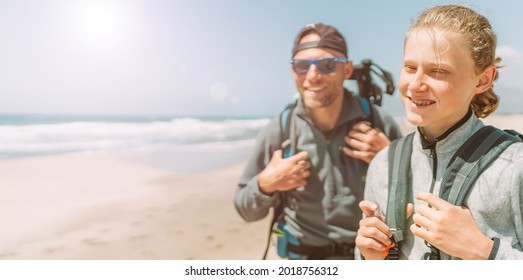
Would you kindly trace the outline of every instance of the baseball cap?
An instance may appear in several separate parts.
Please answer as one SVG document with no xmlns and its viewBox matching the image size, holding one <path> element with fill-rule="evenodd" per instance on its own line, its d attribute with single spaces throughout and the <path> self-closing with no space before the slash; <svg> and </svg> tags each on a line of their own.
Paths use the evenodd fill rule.
<svg viewBox="0 0 523 280">
<path fill-rule="evenodd" d="M 348 58 L 348 51 L 346 42 L 344 38 L 341 34 L 335 27 L 321 23 L 315 23 L 313 24 L 309 24 L 302 28 L 298 33 L 295 39 L 293 48 L 292 53 L 293 58 L 296 54 L 296 53 L 302 50 L 310 48 L 324 48 L 333 50 L 339 52 L 343 54 Z M 315 41 L 299 44 L 299 42 L 302 38 L 311 33 L 317 33 L 320 37 L 320 41 Z"/>
</svg>

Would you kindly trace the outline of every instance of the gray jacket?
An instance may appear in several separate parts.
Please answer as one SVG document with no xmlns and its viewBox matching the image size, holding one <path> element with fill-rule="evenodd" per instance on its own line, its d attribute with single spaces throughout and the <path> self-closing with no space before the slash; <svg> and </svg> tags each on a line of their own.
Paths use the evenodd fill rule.
<svg viewBox="0 0 523 280">
<path fill-rule="evenodd" d="M 344 242 L 353 243 L 356 235 L 361 214 L 358 204 L 362 199 L 367 164 L 362 161 L 351 158 L 345 155 L 340 149 L 345 146 L 344 138 L 351 127 L 364 116 L 358 100 L 350 94 L 345 94 L 343 108 L 337 124 L 327 140 L 323 132 L 319 130 L 306 113 L 300 99 L 294 112 L 293 125 L 297 142 L 297 151 L 308 151 L 311 165 L 311 175 L 306 186 L 300 190 L 286 191 L 285 199 L 284 218 L 291 232 L 304 244 L 316 246 L 321 246 L 336 242 L 340 243 Z M 256 146 L 241 177 L 235 194 L 234 201 L 237 211 L 245 221 L 256 221 L 266 217 L 270 208 L 280 203 L 280 196 L 275 194 L 268 196 L 261 193 L 258 184 L 258 175 L 269 162 L 274 151 L 281 148 L 280 137 L 280 124 L 279 117 L 275 117 L 258 135 Z M 391 139 L 399 138 L 402 134 L 393 119 L 378 108 L 373 106 L 374 123 Z"/>
<path fill-rule="evenodd" d="M 465 202 L 466 206 L 470 209 L 474 220 L 482 233 L 491 238 L 498 237 L 501 241 L 495 259 L 523 259 L 523 203 L 523 143 L 515 143 L 508 147 L 478 178 Z M 435 157 L 430 156 L 432 148 L 423 147 L 420 132 L 416 130 L 413 141 L 413 151 L 411 157 L 412 178 L 413 194 L 429 191 L 433 178 L 433 167 L 436 162 L 434 194 L 439 194 L 442 177 L 451 158 L 462 144 L 484 125 L 475 115 L 472 115 L 461 125 L 435 144 Z M 387 208 L 388 184 L 388 148 L 385 148 L 374 158 L 369 167 L 364 199 L 377 203 L 383 214 Z M 421 238 L 415 238 L 409 229 L 410 223 L 406 230 L 406 236 L 400 247 L 400 259 L 421 259 L 424 253 L 430 251 Z M 421 202 L 415 200 L 415 210 Z M 412 219 L 408 219 L 411 224 Z"/>
</svg>

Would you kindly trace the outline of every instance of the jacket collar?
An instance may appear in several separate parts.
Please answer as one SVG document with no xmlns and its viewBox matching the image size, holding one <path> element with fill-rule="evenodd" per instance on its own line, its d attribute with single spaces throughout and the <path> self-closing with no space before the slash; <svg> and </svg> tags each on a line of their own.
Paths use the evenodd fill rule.
<svg viewBox="0 0 523 280">
<path fill-rule="evenodd" d="M 361 119 L 365 118 L 365 115 L 357 97 L 353 96 L 351 92 L 344 88 L 343 103 L 341 113 L 339 117 L 336 125 L 334 129 L 338 128 L 338 127 L 350 122 L 354 122 Z M 304 107 L 303 101 L 301 97 L 297 101 L 296 114 L 310 123 L 313 124 L 312 120 L 308 115 Z"/>
<path fill-rule="evenodd" d="M 438 153 L 455 153 L 464 142 L 464 140 L 469 138 L 484 125 L 473 113 L 470 109 L 466 116 L 431 143 L 421 133 L 419 127 L 415 132 L 414 145 L 426 150 L 435 147 Z"/>
</svg>

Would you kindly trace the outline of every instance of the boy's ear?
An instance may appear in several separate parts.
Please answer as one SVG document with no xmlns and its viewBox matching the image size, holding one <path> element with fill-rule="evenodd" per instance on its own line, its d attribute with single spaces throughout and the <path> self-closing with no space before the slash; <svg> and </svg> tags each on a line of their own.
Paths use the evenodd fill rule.
<svg viewBox="0 0 523 280">
<path fill-rule="evenodd" d="M 495 79 L 497 70 L 495 66 L 493 65 L 492 65 L 488 67 L 480 74 L 480 78 L 476 87 L 475 93 L 479 94 L 484 92 L 488 90 L 492 85 Z"/>
</svg>

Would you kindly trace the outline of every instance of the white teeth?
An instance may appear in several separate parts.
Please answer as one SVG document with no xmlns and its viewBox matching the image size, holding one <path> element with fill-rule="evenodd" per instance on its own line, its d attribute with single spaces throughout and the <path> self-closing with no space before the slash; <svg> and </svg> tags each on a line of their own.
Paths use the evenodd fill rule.
<svg viewBox="0 0 523 280">
<path fill-rule="evenodd" d="M 416 101 L 411 99 L 411 100 L 415 105 L 420 106 L 425 106 L 430 105 L 434 103 L 434 101 L 426 101 L 428 100 L 420 101 Z"/>
<path fill-rule="evenodd" d="M 318 91 L 322 89 L 322 87 L 309 87 L 308 90 L 313 91 Z"/>
</svg>

